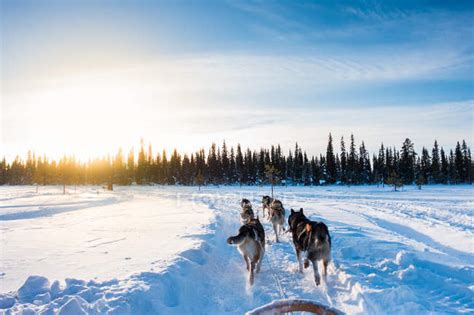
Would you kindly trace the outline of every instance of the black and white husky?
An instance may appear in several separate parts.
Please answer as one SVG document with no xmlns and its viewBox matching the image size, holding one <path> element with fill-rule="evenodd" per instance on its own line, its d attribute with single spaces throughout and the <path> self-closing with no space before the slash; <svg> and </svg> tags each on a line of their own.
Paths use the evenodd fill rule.
<svg viewBox="0 0 474 315">
<path fill-rule="evenodd" d="M 265 231 L 257 216 L 257 219 L 250 219 L 249 222 L 240 227 L 238 235 L 227 238 L 227 244 L 236 245 L 246 264 L 247 269 L 249 272 L 249 282 L 252 286 L 254 282 L 254 273 L 259 272 L 265 251 Z"/>
<path fill-rule="evenodd" d="M 317 222 L 309 220 L 304 214 L 302 207 L 299 212 L 292 209 L 288 221 L 289 227 L 292 233 L 293 241 L 298 262 L 299 271 L 302 272 L 301 252 L 306 252 L 306 258 L 304 262 L 304 267 L 308 269 L 310 261 L 312 263 L 314 272 L 314 278 L 316 285 L 320 285 L 320 277 L 317 264 L 322 259 L 323 267 L 323 275 L 325 279 L 327 275 L 327 267 L 330 261 L 331 239 L 327 226 L 322 222 Z"/>
<path fill-rule="evenodd" d="M 268 214 L 268 218 L 272 223 L 276 238 L 276 242 L 280 242 L 279 241 L 278 235 L 284 231 L 285 215 L 285 210 L 281 201 L 272 198 L 268 196 L 264 196 L 262 199 L 263 211 L 265 217 L 265 208 Z"/>
<path fill-rule="evenodd" d="M 242 199 L 241 204 L 242 210 L 240 214 L 240 220 L 241 224 L 245 224 L 247 223 L 252 219 L 254 219 L 254 214 L 251 203 L 250 202 L 248 199 Z"/>
</svg>

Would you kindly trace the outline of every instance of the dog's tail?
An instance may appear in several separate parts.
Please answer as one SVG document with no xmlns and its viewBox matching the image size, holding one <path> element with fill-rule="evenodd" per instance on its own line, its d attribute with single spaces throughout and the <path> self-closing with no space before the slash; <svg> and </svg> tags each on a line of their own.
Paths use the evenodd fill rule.
<svg viewBox="0 0 474 315">
<path fill-rule="evenodd" d="M 227 243 L 233 245 L 237 245 L 243 242 L 245 238 L 245 235 L 242 233 L 240 233 L 236 236 L 230 237 L 227 239 Z"/>
</svg>

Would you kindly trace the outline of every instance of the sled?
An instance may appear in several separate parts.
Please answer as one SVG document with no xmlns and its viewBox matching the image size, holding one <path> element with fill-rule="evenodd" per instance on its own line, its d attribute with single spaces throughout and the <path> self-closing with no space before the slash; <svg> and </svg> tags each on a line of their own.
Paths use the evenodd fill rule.
<svg viewBox="0 0 474 315">
<path fill-rule="evenodd" d="M 306 312 L 321 315 L 340 315 L 344 314 L 344 313 L 336 309 L 316 303 L 313 301 L 308 300 L 292 299 L 283 299 L 281 300 L 277 300 L 265 305 L 264 305 L 246 313 L 246 315 L 270 315 L 286 313 L 293 312 Z"/>
</svg>

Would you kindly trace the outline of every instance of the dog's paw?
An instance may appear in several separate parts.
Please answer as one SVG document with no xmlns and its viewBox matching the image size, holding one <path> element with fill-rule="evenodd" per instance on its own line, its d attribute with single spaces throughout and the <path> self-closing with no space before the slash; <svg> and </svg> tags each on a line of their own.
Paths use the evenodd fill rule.
<svg viewBox="0 0 474 315">
<path fill-rule="evenodd" d="M 319 276 L 315 276 L 315 282 L 316 286 L 319 286 L 321 281 L 320 277 Z"/>
<path fill-rule="evenodd" d="M 309 260 L 307 259 L 305 259 L 304 263 L 304 267 L 305 269 L 309 267 Z"/>
</svg>

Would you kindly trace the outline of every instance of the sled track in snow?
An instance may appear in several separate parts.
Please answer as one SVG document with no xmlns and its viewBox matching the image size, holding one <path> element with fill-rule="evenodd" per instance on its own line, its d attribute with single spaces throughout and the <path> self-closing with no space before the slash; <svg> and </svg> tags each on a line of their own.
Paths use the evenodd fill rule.
<svg viewBox="0 0 474 315">
<path fill-rule="evenodd" d="M 463 246 L 474 229 L 464 218 L 471 218 L 474 201 L 471 190 L 434 189 L 426 194 L 416 191 L 398 194 L 369 187 L 357 190 L 362 194 L 343 188 L 284 188 L 292 197 L 284 202 L 287 209 L 303 207 L 306 215 L 313 220 L 321 220 L 327 223 L 332 237 L 332 262 L 329 266 L 327 281 L 315 286 L 312 268 L 299 272 L 290 234 L 282 234 L 278 244 L 270 223 L 262 218 L 266 236 L 266 249 L 261 272 L 255 275 L 254 286 L 248 286 L 248 273 L 242 258 L 236 249 L 225 242 L 228 237 L 237 233 L 239 228 L 239 199 L 249 197 L 255 209 L 259 209 L 261 195 L 265 194 L 266 187 L 238 187 L 205 188 L 199 193 L 196 189 L 181 187 L 124 188 L 123 194 L 145 194 L 147 198 L 158 198 L 149 204 L 139 198 L 129 205 L 135 211 L 143 209 L 157 215 L 147 217 L 153 230 L 153 220 L 184 220 L 178 216 L 187 208 L 192 215 L 208 214 L 211 219 L 195 234 L 184 234 L 177 237 L 190 238 L 196 245 L 177 254 L 176 260 L 168 265 L 151 264 L 149 269 L 131 269 L 134 274 L 124 279 L 99 282 L 70 279 L 64 288 L 59 291 L 51 289 L 52 302 L 48 304 L 21 304 L 15 309 L 20 310 L 24 307 L 57 309 L 64 306 L 81 308 L 92 314 L 113 311 L 122 314 L 181 314 L 186 313 L 209 314 L 230 314 L 243 313 L 279 299 L 306 299 L 338 309 L 349 314 L 373 314 L 386 313 L 409 314 L 450 313 L 474 313 L 474 270 L 470 253 Z M 10 295 L 0 296 L 0 306 L 7 307 L 15 302 L 15 291 Z M 441 239 L 435 235 L 438 227 L 451 233 L 454 239 Z M 104 214 L 87 211 L 96 219 Z M 161 210 L 156 204 L 166 205 L 167 211 Z M 22 224 L 22 220 L 15 220 L 7 223 Z M 92 245 L 98 239 L 91 234 Z M 118 205 L 111 213 L 116 216 Z M 126 264 L 134 263 L 134 256 Z M 115 246 L 123 241 L 106 245 Z M 127 215 L 125 223 L 131 222 Z"/>
</svg>

